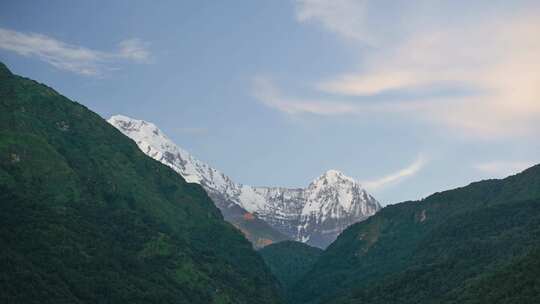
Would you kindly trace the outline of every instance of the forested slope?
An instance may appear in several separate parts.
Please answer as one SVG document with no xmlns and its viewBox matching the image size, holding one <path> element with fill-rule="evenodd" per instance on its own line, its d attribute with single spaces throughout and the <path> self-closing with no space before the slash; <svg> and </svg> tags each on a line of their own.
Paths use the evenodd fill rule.
<svg viewBox="0 0 540 304">
<path fill-rule="evenodd" d="M 222 216 L 200 186 L 186 183 L 176 172 L 143 154 L 134 143 L 100 117 L 83 106 L 67 99 L 50 88 L 31 80 L 14 75 L 0 63 L 0 208 L 0 268 L 0 302 L 7 303 L 279 303 L 277 284 L 261 258 L 251 247 L 250 243 L 231 225 L 223 221 Z"/>
<path fill-rule="evenodd" d="M 517 175 L 501 180 L 490 180 L 474 183 L 466 187 L 435 194 L 421 201 L 401 203 L 384 208 L 378 213 L 364 222 L 355 225 L 346 230 L 322 255 L 314 266 L 292 289 L 294 303 L 441 303 L 465 288 L 470 296 L 473 290 L 470 284 L 482 284 L 496 289 L 496 286 L 476 282 L 489 273 L 498 273 L 511 263 L 522 258 L 540 247 L 540 166 L 535 166 Z M 537 281 L 522 289 L 524 293 L 532 293 Z M 534 298 L 540 301 L 537 290 Z"/>
</svg>

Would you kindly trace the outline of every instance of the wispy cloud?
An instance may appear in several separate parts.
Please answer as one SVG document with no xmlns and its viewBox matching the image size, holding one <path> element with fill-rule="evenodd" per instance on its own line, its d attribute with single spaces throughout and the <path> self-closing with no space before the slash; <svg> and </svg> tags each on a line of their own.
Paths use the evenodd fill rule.
<svg viewBox="0 0 540 304">
<path fill-rule="evenodd" d="M 370 62 L 365 70 L 353 75 L 349 74 L 336 77 L 320 84 L 319 88 L 326 92 L 351 96 L 361 96 L 379 94 L 393 90 L 407 91 L 425 87 L 442 86 L 450 90 L 467 86 L 473 93 L 453 98 L 451 107 L 437 101 L 448 99 L 448 96 L 435 96 L 431 98 L 435 105 L 427 105 L 419 115 L 453 128 L 458 128 L 474 135 L 493 136 L 516 135 L 534 132 L 540 113 L 540 92 L 538 88 L 540 81 L 540 59 L 537 55 L 540 51 L 540 19 L 520 16 L 519 20 L 509 20 L 504 24 L 482 24 L 475 27 L 471 26 L 466 32 L 449 30 L 418 35 L 398 46 L 395 53 L 384 56 L 370 55 L 366 57 Z"/>
<path fill-rule="evenodd" d="M 291 115 L 309 114 L 323 116 L 350 115 L 375 114 L 396 113 L 405 113 L 409 115 L 433 109 L 435 106 L 439 107 L 445 105 L 449 107 L 453 106 L 449 102 L 441 101 L 436 105 L 429 101 L 421 100 L 413 100 L 405 102 L 401 102 L 393 100 L 381 100 L 377 102 L 356 102 L 337 97 L 311 98 L 291 96 L 284 94 L 270 78 L 261 76 L 256 76 L 253 82 L 253 94 L 255 98 L 266 106 Z"/>
<path fill-rule="evenodd" d="M 118 54 L 110 54 L 114 57 L 118 57 L 131 60 L 137 62 L 141 62 L 145 63 L 150 61 L 151 57 L 146 45 L 148 44 L 137 38 L 133 38 L 131 39 L 123 40 L 118 44 L 119 48 Z"/>
<path fill-rule="evenodd" d="M 347 38 L 362 40 L 371 44 L 375 38 L 369 31 L 366 25 L 367 1 L 343 0 L 333 0 L 329 1 L 323 0 L 297 0 L 297 6 L 296 17 L 299 22 L 314 22 L 319 24 L 328 30 L 339 34 Z"/>
<path fill-rule="evenodd" d="M 481 9 L 467 14 L 457 14 L 450 20 L 445 19 L 452 11 L 463 10 L 463 3 L 452 1 L 396 1 L 389 5 L 372 0 L 297 0 L 296 5 L 296 17 L 299 22 L 320 24 L 326 30 L 349 42 L 344 46 L 355 48 L 359 55 L 357 59 L 359 68 L 326 78 L 315 84 L 309 95 L 319 92 L 319 96 L 327 96 L 324 101 L 302 98 L 275 98 L 267 104 L 290 114 L 306 113 L 324 115 L 360 114 L 365 112 L 390 113 L 405 113 L 408 118 L 421 119 L 468 136 L 487 138 L 535 135 L 540 129 L 540 72 L 540 6 L 533 4 L 532 8 L 520 3 L 510 7 L 494 7 L 488 13 Z M 424 92 L 417 100 L 391 101 L 380 97 L 391 92 L 408 94 Z M 466 91 L 466 94 L 429 94 L 435 87 L 447 92 Z M 362 98 L 362 103 L 351 102 L 351 98 Z M 372 106 L 365 104 L 371 99 Z M 442 10 L 446 15 L 438 16 Z"/>
<path fill-rule="evenodd" d="M 113 69 L 113 65 L 121 61 L 127 61 L 139 63 L 145 63 L 149 62 L 151 56 L 144 42 L 139 39 L 129 39 L 120 42 L 116 51 L 107 52 L 70 44 L 56 39 L 52 37 L 36 33 L 26 33 L 0 28 L 0 49 L 11 51 L 23 56 L 33 57 L 48 63 L 57 68 L 83 75 L 92 76 L 97 76 L 102 75 L 104 71 Z"/>
<path fill-rule="evenodd" d="M 534 162 L 528 161 L 493 161 L 489 162 L 486 162 L 474 164 L 473 168 L 483 173 L 496 177 L 504 177 L 509 175 L 518 173 L 534 165 Z"/>
<path fill-rule="evenodd" d="M 321 100 L 305 100 L 292 97 L 283 96 L 282 94 L 275 84 L 268 78 L 261 76 L 256 76 L 253 82 L 253 95 L 261 102 L 267 106 L 289 114 L 300 114 L 305 113 L 321 115 L 328 115 L 347 114 L 355 111 L 355 106 L 345 103 L 329 102 Z"/>
<path fill-rule="evenodd" d="M 404 179 L 405 178 L 413 176 L 419 172 L 427 163 L 427 159 L 420 154 L 415 161 L 406 167 L 399 170 L 395 172 L 381 178 L 369 181 L 362 182 L 363 187 L 371 191 L 380 189 L 390 184 L 394 184 Z"/>
</svg>

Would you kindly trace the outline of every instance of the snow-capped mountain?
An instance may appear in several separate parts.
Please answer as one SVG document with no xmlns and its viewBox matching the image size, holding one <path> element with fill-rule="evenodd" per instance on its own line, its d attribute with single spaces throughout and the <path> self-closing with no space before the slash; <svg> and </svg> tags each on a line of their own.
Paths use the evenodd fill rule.
<svg viewBox="0 0 540 304">
<path fill-rule="evenodd" d="M 183 176 L 187 182 L 201 184 L 222 212 L 225 219 L 236 225 L 258 247 L 277 241 L 289 238 L 323 248 L 327 246 L 350 224 L 363 220 L 377 212 L 380 208 L 379 203 L 361 187 L 359 183 L 335 170 L 329 170 L 309 184 L 307 188 L 292 189 L 280 187 L 255 187 L 236 183 L 223 173 L 198 160 L 172 142 L 154 124 L 120 115 L 110 117 L 109 122 L 123 133 L 134 140 L 142 151 L 151 157 L 167 165 Z"/>
<path fill-rule="evenodd" d="M 266 202 L 266 208 L 257 211 L 260 217 L 274 227 L 278 227 L 281 232 L 291 236 L 296 240 L 323 248 L 329 245 L 345 228 L 354 223 L 363 220 L 377 212 L 380 208 L 379 203 L 362 188 L 360 184 L 351 178 L 336 170 L 329 170 L 309 184 L 307 188 L 301 189 L 295 189 L 263 187 L 255 187 L 255 192 L 263 196 Z"/>
</svg>

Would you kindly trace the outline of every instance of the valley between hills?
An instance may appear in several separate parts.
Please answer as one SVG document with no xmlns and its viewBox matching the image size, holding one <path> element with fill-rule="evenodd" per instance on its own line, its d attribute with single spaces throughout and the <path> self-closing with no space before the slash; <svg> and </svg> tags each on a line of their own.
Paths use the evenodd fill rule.
<svg viewBox="0 0 540 304">
<path fill-rule="evenodd" d="M 506 178 L 478 181 L 464 187 L 436 193 L 418 201 L 407 201 L 384 207 L 355 180 L 334 169 L 323 173 L 304 188 L 256 187 L 236 183 L 226 175 L 197 159 L 174 143 L 152 123 L 119 115 L 106 120 L 85 106 L 70 100 L 46 85 L 12 73 L 5 64 L 0 64 L 0 243 L 0 303 L 240 303 L 334 304 L 417 303 L 504 304 L 540 302 L 540 164 Z"/>
</svg>

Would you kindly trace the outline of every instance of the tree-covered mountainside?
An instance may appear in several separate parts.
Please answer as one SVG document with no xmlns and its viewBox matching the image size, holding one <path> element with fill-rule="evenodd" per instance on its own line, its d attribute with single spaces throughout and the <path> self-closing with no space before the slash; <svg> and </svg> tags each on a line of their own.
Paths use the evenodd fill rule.
<svg viewBox="0 0 540 304">
<path fill-rule="evenodd" d="M 12 74 L 0 63 L 0 208 L 0 302 L 5 303 L 279 303 L 278 285 L 260 256 L 252 248 L 250 243 L 231 225 L 225 222 L 201 186 L 187 183 L 171 169 L 144 155 L 133 142 L 96 114 L 79 104 L 71 101 L 44 85 Z"/>
<path fill-rule="evenodd" d="M 309 271 L 322 253 L 322 249 L 314 247 L 295 241 L 284 241 L 267 246 L 259 251 L 267 265 L 278 280 L 286 294 L 289 288 L 295 284 L 307 271 Z"/>
<path fill-rule="evenodd" d="M 225 219 L 239 229 L 255 248 L 261 248 L 272 243 L 291 239 L 261 219 L 258 215 L 248 211 L 239 204 L 239 198 L 235 196 L 244 188 L 252 189 L 248 186 L 236 184 L 227 176 L 205 163 L 197 159 L 166 136 L 164 132 L 151 122 L 135 119 L 122 115 L 114 115 L 107 121 L 125 135 L 135 141 L 140 149 L 147 155 L 170 167 L 183 177 L 187 182 L 200 184 L 210 197 Z"/>
<path fill-rule="evenodd" d="M 525 256 L 516 258 L 505 266 L 485 274 L 474 280 L 469 281 L 464 286 L 453 291 L 442 303 L 445 304 L 481 304 L 485 303 L 496 304 L 507 304 L 538 303 L 540 295 L 540 250 L 534 250 Z"/>
<path fill-rule="evenodd" d="M 534 266 L 534 261 L 526 256 L 540 247 L 540 166 L 535 166 L 517 175 L 501 180 L 490 180 L 474 183 L 466 187 L 435 194 L 421 201 L 401 203 L 383 208 L 379 213 L 365 221 L 349 228 L 324 252 L 311 270 L 291 288 L 294 303 L 442 303 L 473 303 L 483 297 L 499 297 L 501 303 L 523 303 L 518 299 L 527 298 L 540 302 L 540 295 L 538 291 L 539 269 L 532 267 L 522 274 L 518 272 L 507 275 L 528 278 L 527 284 L 516 280 L 506 283 L 505 288 L 515 293 L 498 294 L 495 290 L 499 287 L 486 281 L 490 274 L 501 281 L 507 272 L 514 272 L 510 264 L 524 259 L 523 263 Z M 467 302 L 453 301 L 462 292 L 462 297 L 467 297 Z M 479 291 L 476 286 L 483 287 Z"/>
</svg>

